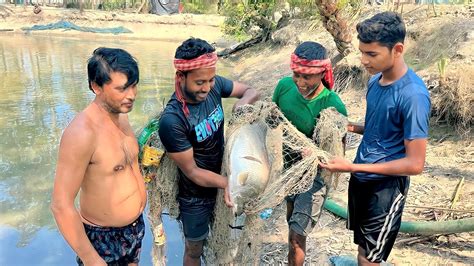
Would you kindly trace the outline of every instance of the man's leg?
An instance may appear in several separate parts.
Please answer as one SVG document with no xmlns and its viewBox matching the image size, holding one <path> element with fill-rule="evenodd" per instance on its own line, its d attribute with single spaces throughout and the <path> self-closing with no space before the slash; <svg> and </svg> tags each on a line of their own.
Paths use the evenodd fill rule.
<svg viewBox="0 0 474 266">
<path fill-rule="evenodd" d="M 182 223 L 184 236 L 185 236 L 185 248 L 183 260 L 183 265 L 200 265 L 200 258 L 202 254 L 204 241 L 207 237 L 209 232 L 209 225 L 212 218 L 215 203 L 215 199 L 197 198 L 185 198 L 179 197 L 180 219 Z"/>
<path fill-rule="evenodd" d="M 288 244 L 289 242 L 288 263 L 290 265 L 303 265 L 305 256 L 306 237 L 300 235 L 293 231 L 294 230 L 289 229 Z M 294 207 L 294 201 L 287 201 L 287 221 L 289 221 L 292 215 Z"/>
<path fill-rule="evenodd" d="M 352 175 L 349 186 L 349 229 L 354 230 L 354 243 L 358 245 L 358 259 L 359 265 L 377 265 L 387 259 L 393 246 L 401 224 L 401 218 L 404 204 L 409 185 L 409 178 L 405 177 L 395 177 L 387 179 L 377 180 L 366 182 L 360 182 Z"/>
<path fill-rule="evenodd" d="M 363 266 L 372 266 L 381 265 L 378 263 L 373 263 L 367 260 L 366 255 L 366 251 L 360 246 L 358 246 L 358 255 L 357 257 L 358 265 Z"/>
<path fill-rule="evenodd" d="M 327 194 L 327 189 L 324 185 L 324 183 L 320 177 L 317 177 L 314 182 L 312 188 L 305 192 L 287 198 L 287 219 L 289 226 L 289 235 L 288 240 L 289 244 L 288 261 L 289 265 L 303 265 L 304 263 L 306 251 L 306 240 L 307 236 L 315 226 L 321 212 L 323 204 Z"/>
<path fill-rule="evenodd" d="M 201 263 L 201 257 L 203 249 L 203 245 L 204 241 L 203 240 L 199 241 L 194 241 L 186 240 L 185 243 L 185 249 L 183 261 L 183 265 L 189 266 L 200 265 Z"/>
<path fill-rule="evenodd" d="M 294 230 L 289 229 L 289 246 L 288 261 L 288 265 L 292 266 L 295 265 L 303 265 L 305 259 L 306 247 L 306 236 L 304 236 L 300 235 L 293 231 Z"/>
</svg>

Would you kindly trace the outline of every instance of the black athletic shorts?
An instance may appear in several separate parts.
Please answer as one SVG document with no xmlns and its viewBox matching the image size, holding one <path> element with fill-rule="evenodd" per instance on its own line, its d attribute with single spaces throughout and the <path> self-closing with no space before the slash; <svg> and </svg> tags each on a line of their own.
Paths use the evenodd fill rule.
<svg viewBox="0 0 474 266">
<path fill-rule="evenodd" d="M 213 215 L 216 199 L 214 198 L 207 198 L 185 197 L 178 197 L 179 207 L 180 212 L 179 217 L 180 222 L 181 220 L 182 230 L 186 240 L 191 241 L 201 241 L 207 238 L 209 232 L 209 228 L 211 224 L 213 219 Z"/>
<path fill-rule="evenodd" d="M 385 179 L 362 182 L 352 175 L 349 182 L 348 203 L 348 213 L 347 228 L 354 231 L 354 243 L 365 249 L 365 255 L 368 260 L 375 263 L 386 261 L 390 253 L 401 225 L 401 217 L 409 186 L 409 177 L 388 177 Z"/>
</svg>

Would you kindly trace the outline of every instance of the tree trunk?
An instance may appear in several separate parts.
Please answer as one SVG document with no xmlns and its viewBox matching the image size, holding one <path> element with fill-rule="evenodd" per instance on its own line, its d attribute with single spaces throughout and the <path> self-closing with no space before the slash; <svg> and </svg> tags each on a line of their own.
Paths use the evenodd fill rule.
<svg viewBox="0 0 474 266">
<path fill-rule="evenodd" d="M 333 37 L 336 44 L 337 49 L 340 55 L 339 60 L 348 55 L 353 49 L 351 42 L 352 41 L 352 37 L 350 29 L 350 25 L 347 18 L 342 14 L 342 9 L 337 6 L 338 0 L 315 0 L 319 10 L 320 16 L 321 14 L 323 24 L 326 29 Z"/>
</svg>

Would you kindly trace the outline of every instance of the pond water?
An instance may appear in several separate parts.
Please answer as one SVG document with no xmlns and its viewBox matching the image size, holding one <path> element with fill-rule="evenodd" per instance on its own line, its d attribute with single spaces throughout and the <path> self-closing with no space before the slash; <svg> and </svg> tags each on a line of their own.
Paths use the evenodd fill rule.
<svg viewBox="0 0 474 266">
<path fill-rule="evenodd" d="M 172 94 L 174 83 L 174 70 L 172 63 L 174 52 L 179 43 L 136 40 L 120 40 L 120 38 L 89 39 L 23 35 L 5 35 L 0 35 L 0 104 L 1 108 L 0 121 L 0 265 L 75 265 L 75 254 L 62 237 L 57 228 L 49 208 L 55 169 L 58 145 L 62 132 L 75 115 L 93 100 L 94 94 L 88 89 L 86 68 L 88 59 L 94 49 L 101 46 L 123 48 L 138 59 L 140 71 L 140 80 L 137 99 L 133 110 L 129 115 L 132 127 L 138 131 Z M 169 265 L 182 264 L 183 242 L 177 222 L 164 215 L 164 224 L 167 237 L 167 245 L 166 252 Z M 148 224 L 141 259 L 141 265 L 152 265 L 151 253 L 152 237 Z M 219 61 L 218 74 L 228 76 L 230 66 Z M 224 108 L 228 115 L 233 100 L 224 100 Z"/>
</svg>

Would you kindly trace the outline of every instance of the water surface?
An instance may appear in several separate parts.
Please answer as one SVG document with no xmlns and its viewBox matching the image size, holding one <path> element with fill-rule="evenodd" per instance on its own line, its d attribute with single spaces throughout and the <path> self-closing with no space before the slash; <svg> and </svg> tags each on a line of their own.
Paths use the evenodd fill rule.
<svg viewBox="0 0 474 266">
<path fill-rule="evenodd" d="M 1 108 L 0 121 L 0 265 L 75 265 L 75 254 L 59 233 L 49 208 L 59 141 L 63 130 L 77 113 L 86 107 L 94 99 L 94 94 L 88 89 L 86 68 L 88 59 L 94 49 L 101 46 L 123 48 L 130 52 L 139 61 L 140 79 L 136 104 L 130 115 L 131 126 L 137 131 L 165 103 L 172 93 L 174 84 L 174 70 L 171 62 L 178 43 L 136 40 L 120 40 L 120 36 L 115 40 L 109 38 L 88 40 L 89 39 L 0 34 L 0 104 Z M 165 230 L 167 234 L 167 258 L 170 265 L 181 264 L 183 245 L 181 234 L 177 223 L 164 215 Z M 142 255 L 141 265 L 151 265 L 151 232 L 147 224 L 147 228 Z M 230 67 L 220 62 L 218 66 L 218 73 L 227 77 Z M 228 112 L 232 101 L 224 100 L 224 107 Z"/>
</svg>

